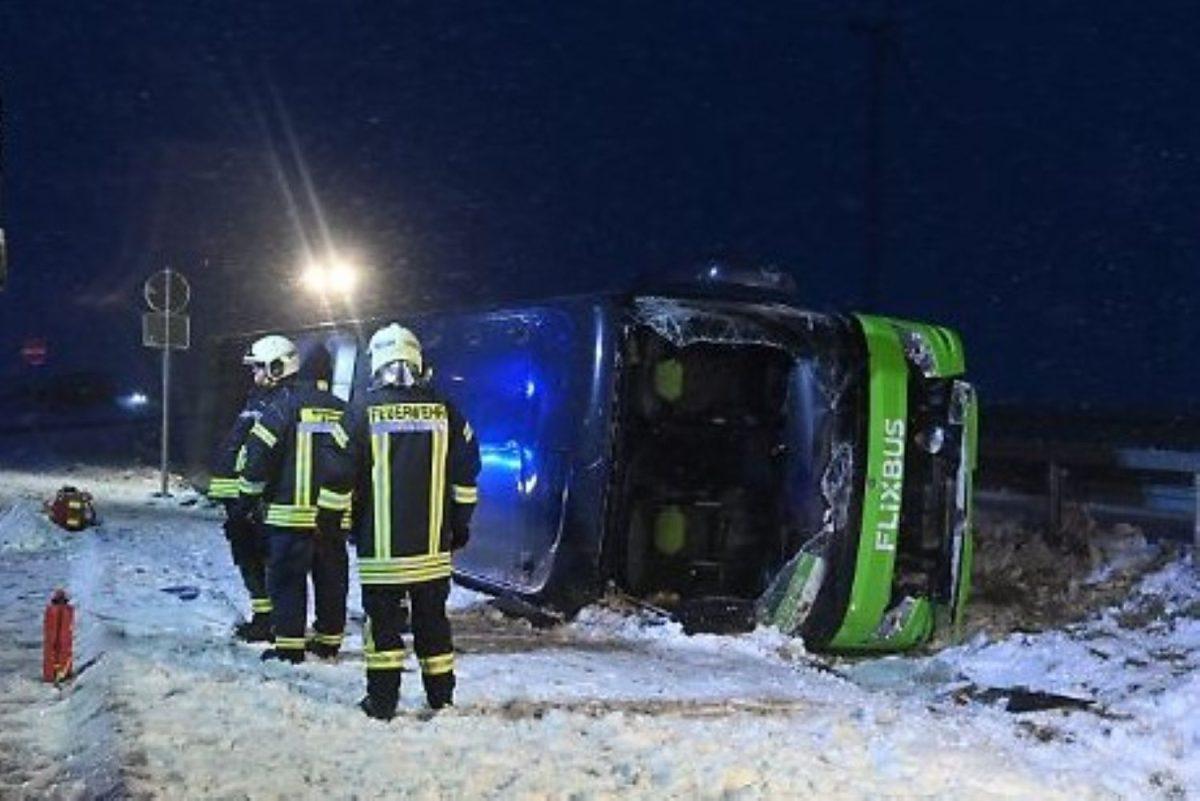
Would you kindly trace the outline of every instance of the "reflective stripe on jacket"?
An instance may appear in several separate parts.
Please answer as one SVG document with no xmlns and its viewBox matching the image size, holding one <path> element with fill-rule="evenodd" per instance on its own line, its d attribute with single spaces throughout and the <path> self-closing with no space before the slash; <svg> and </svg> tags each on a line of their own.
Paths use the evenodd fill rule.
<svg viewBox="0 0 1200 801">
<path fill-rule="evenodd" d="M 351 440 L 355 537 L 359 558 L 360 577 L 363 584 L 408 584 L 445 578 L 451 574 L 450 545 L 454 531 L 467 528 L 478 497 L 477 478 L 480 467 L 478 444 L 469 425 L 453 405 L 428 388 L 386 386 L 370 390 L 347 413 L 347 427 Z"/>
<path fill-rule="evenodd" d="M 280 385 L 269 391 L 265 410 L 250 428 L 247 439 L 245 464 L 238 482 L 241 495 L 261 496 L 265 504 L 265 523 L 284 528 L 313 529 L 319 500 L 324 500 L 324 507 L 348 512 L 343 526 L 348 527 L 349 494 L 324 489 L 343 468 L 348 439 L 341 422 L 345 406 L 340 399 L 312 384 L 297 381 Z"/>
<path fill-rule="evenodd" d="M 265 397 L 259 393 L 254 393 L 247 401 L 230 428 L 217 446 L 211 465 L 208 495 L 212 499 L 229 500 L 237 498 L 239 493 L 239 474 L 244 462 L 246 438 L 261 414 L 264 407 Z"/>
</svg>

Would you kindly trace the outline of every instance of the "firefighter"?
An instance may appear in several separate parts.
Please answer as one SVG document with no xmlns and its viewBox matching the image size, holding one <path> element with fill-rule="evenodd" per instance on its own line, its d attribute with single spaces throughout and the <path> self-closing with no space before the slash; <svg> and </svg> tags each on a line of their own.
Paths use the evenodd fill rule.
<svg viewBox="0 0 1200 801">
<path fill-rule="evenodd" d="M 335 471 L 340 469 L 338 476 L 345 476 L 345 468 L 330 461 L 321 471 L 325 481 L 317 494 L 317 511 L 311 572 L 314 597 L 315 617 L 312 634 L 306 642 L 306 651 L 324 659 L 335 659 L 342 644 L 346 620 L 349 579 L 349 562 L 346 538 L 350 523 L 348 478 L 335 477 Z M 316 347 L 307 355 L 300 368 L 301 381 L 313 381 L 320 395 L 324 407 L 345 411 L 341 400 L 329 393 L 332 374 L 332 361 L 326 347 Z M 337 458 L 344 461 L 344 447 L 337 447 Z M 332 491 L 335 486 L 340 492 Z"/>
<path fill-rule="evenodd" d="M 208 496 L 222 502 L 227 513 L 223 528 L 230 547 L 232 560 L 238 569 L 250 599 L 251 617 L 235 626 L 234 635 L 248 642 L 270 641 L 272 637 L 270 622 L 271 604 L 266 583 L 265 550 L 260 523 L 256 518 L 253 507 L 243 509 L 239 504 L 239 473 L 245 458 L 245 443 L 250 430 L 261 414 L 266 383 L 256 374 L 246 404 L 217 448 L 213 458 Z"/>
<path fill-rule="evenodd" d="M 340 423 L 344 404 L 328 392 L 318 389 L 315 380 L 300 380 L 300 358 L 295 344 L 285 337 L 273 334 L 255 341 L 244 359 L 268 385 L 261 416 L 250 429 L 239 487 L 239 512 L 243 515 L 258 502 L 265 506 L 263 527 L 267 545 L 267 583 L 272 603 L 273 646 L 262 657 L 295 663 L 304 661 L 308 574 L 313 561 L 314 539 L 339 537 L 342 521 L 351 504 L 349 492 L 337 495 L 323 489 L 329 474 L 340 463 L 337 453 L 345 450 L 348 441 Z M 339 603 L 329 602 L 329 593 L 321 600 L 317 628 L 322 641 L 332 646 L 340 644 L 345 620 L 345 590 Z M 318 515 L 318 501 L 325 511 Z"/>
<path fill-rule="evenodd" d="M 451 552 L 467 545 L 471 517 L 476 504 L 479 449 L 470 426 L 453 405 L 429 388 L 419 341 L 410 331 L 395 322 L 376 331 L 368 344 L 372 383 L 366 394 L 355 399 L 347 414 L 354 502 L 353 526 L 367 624 L 363 635 L 368 692 L 359 705 L 368 716 L 386 721 L 393 716 L 398 702 L 404 654 L 402 633 L 406 597 L 411 607 L 411 627 L 428 705 L 435 710 L 452 704 L 455 684 L 451 629 L 445 608 L 450 586 Z"/>
</svg>

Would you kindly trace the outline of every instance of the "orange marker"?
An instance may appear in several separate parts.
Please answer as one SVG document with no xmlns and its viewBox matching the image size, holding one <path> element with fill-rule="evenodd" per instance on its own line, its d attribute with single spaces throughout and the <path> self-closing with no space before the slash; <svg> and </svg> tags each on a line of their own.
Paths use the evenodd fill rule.
<svg viewBox="0 0 1200 801">
<path fill-rule="evenodd" d="M 45 682 L 59 683 L 69 677 L 73 671 L 73 634 L 74 610 L 64 589 L 59 588 L 55 590 L 45 612 L 44 621 L 43 676 Z"/>
</svg>

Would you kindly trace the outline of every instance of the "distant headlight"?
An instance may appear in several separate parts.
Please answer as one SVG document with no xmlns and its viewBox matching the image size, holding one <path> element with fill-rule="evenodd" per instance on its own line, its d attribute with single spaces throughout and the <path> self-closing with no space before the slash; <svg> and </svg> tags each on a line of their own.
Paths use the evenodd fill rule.
<svg viewBox="0 0 1200 801">
<path fill-rule="evenodd" d="M 148 404 L 149 400 L 148 396 L 141 392 L 133 392 L 118 398 L 118 404 L 123 408 L 130 410 L 137 410 L 143 408 Z"/>
</svg>

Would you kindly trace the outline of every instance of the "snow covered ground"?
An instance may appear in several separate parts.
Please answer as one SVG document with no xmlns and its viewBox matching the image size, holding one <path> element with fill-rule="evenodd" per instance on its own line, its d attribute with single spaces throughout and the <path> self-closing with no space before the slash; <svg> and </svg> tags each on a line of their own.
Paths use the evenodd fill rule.
<svg viewBox="0 0 1200 801">
<path fill-rule="evenodd" d="M 338 663 L 262 664 L 258 646 L 238 644 L 227 633 L 246 605 L 213 509 L 184 488 L 172 499 L 152 499 L 153 473 L 91 469 L 61 475 L 0 474 L 0 799 L 149 798 L 289 799 L 472 798 L 1173 799 L 1200 798 L 1200 573 L 1189 555 L 1165 553 L 1130 530 L 1099 537 L 1077 561 L 1087 572 L 1062 579 L 1062 555 L 1045 554 L 1013 533 L 981 544 L 981 599 L 967 643 L 912 656 L 843 661 L 811 656 L 800 643 L 764 629 L 740 637 L 686 636 L 673 624 L 596 605 L 566 625 L 542 631 L 502 616 L 482 596 L 456 589 L 452 597 L 459 681 L 456 709 L 425 716 L 418 675 L 405 674 L 401 715 L 389 725 L 365 718 L 355 705 L 363 690 L 360 605 L 354 592 L 349 641 Z M 40 619 L 51 590 L 67 586 L 77 608 L 76 664 L 81 675 L 60 689 L 40 683 Z M 40 516 L 40 501 L 65 482 L 85 487 L 97 496 L 102 526 L 74 536 L 58 530 Z M 1067 707 L 1020 713 L 1021 704 L 1051 698 Z M 1004 615 L 1036 595 L 1037 615 Z M 1038 631 L 1015 631 L 1021 620 L 1036 619 Z"/>
</svg>

